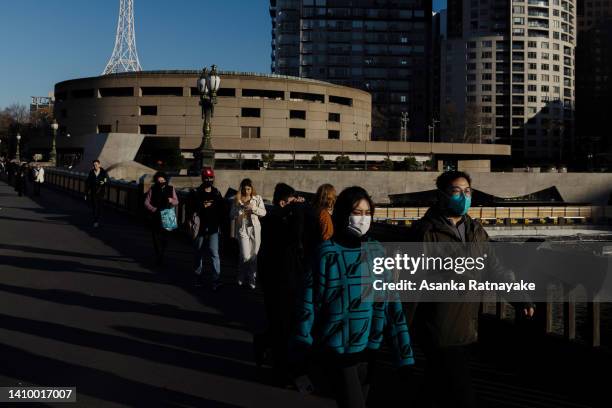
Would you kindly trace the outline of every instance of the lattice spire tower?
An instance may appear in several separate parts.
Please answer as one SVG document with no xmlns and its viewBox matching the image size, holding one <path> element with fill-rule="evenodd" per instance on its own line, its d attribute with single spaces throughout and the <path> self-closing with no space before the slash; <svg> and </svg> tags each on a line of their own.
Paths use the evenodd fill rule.
<svg viewBox="0 0 612 408">
<path fill-rule="evenodd" d="M 134 24 L 134 0 L 120 0 L 119 13 L 114 49 L 112 55 L 105 68 L 102 75 L 104 75 L 121 72 L 127 72 L 142 71 L 137 52 Z"/>
</svg>

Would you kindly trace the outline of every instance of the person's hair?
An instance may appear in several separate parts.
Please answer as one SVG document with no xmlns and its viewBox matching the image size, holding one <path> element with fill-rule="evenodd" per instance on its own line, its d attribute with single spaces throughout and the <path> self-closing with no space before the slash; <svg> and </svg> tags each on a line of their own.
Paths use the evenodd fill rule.
<svg viewBox="0 0 612 408">
<path fill-rule="evenodd" d="M 317 210 L 329 209 L 334 207 L 337 198 L 336 191 L 333 185 L 329 184 L 323 184 L 318 188 L 315 196 L 313 202 L 313 207 Z"/>
<path fill-rule="evenodd" d="M 159 171 L 155 173 L 153 177 L 154 182 L 157 183 L 159 178 L 163 178 L 162 177 L 166 180 L 167 183 L 169 181 L 166 173 L 162 171 Z"/>
<path fill-rule="evenodd" d="M 273 200 L 273 205 L 279 205 L 280 201 L 288 201 L 289 197 L 294 197 L 296 193 L 294 189 L 290 186 L 285 183 L 278 183 L 275 187 L 274 191 Z"/>
<path fill-rule="evenodd" d="M 100 164 L 101 163 L 100 160 L 96 159 L 92 161 L 92 163 L 96 163 Z"/>
<path fill-rule="evenodd" d="M 244 178 L 240 183 L 239 189 L 236 195 L 236 201 L 240 201 L 242 197 L 244 188 L 247 187 L 251 187 L 251 195 L 252 197 L 256 195 L 257 194 L 252 182 L 252 180 L 248 178 Z"/>
<path fill-rule="evenodd" d="M 339 194 L 336 201 L 332 218 L 334 229 L 334 234 L 338 233 L 343 234 L 348 226 L 349 218 L 352 212 L 361 200 L 366 200 L 370 206 L 370 210 L 373 215 L 375 208 L 374 203 L 366 190 L 361 187 L 354 186 L 345 189 Z"/>
<path fill-rule="evenodd" d="M 449 171 L 445 172 L 438 176 L 436 180 L 436 187 L 440 190 L 444 191 L 451 186 L 453 181 L 459 178 L 465 178 L 470 186 L 471 188 L 472 181 L 470 176 L 468 173 L 461 171 L 456 171 L 452 170 L 454 171 Z"/>
</svg>

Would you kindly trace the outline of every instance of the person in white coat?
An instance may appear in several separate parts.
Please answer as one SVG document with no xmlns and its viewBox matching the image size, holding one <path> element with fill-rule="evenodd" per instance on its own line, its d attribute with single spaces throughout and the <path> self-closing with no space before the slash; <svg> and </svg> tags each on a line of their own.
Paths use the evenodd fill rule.
<svg viewBox="0 0 612 408">
<path fill-rule="evenodd" d="M 261 240 L 261 229 L 260 218 L 266 216 L 266 211 L 263 199 L 256 192 L 250 179 L 245 179 L 241 181 L 238 193 L 236 195 L 231 212 L 231 218 L 234 222 L 234 236 L 239 241 L 240 259 L 240 263 L 237 283 L 240 286 L 247 283 L 251 289 L 255 289 L 256 285 L 257 263 L 257 255 L 259 251 Z"/>
<path fill-rule="evenodd" d="M 32 177 L 34 184 L 34 194 L 39 197 L 40 193 L 41 187 L 44 182 L 44 168 L 39 165 L 41 164 L 36 163 L 36 164 L 32 171 Z"/>
</svg>

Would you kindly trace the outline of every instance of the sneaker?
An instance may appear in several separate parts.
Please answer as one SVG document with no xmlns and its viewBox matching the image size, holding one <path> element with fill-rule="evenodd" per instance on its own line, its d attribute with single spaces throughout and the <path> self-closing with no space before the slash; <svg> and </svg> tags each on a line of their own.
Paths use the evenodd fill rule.
<svg viewBox="0 0 612 408">
<path fill-rule="evenodd" d="M 98 228 L 99 227 L 99 223 L 98 222 L 94 222 L 93 226 L 94 228 Z"/>
<path fill-rule="evenodd" d="M 213 282 L 212 287 L 212 291 L 214 292 L 218 291 L 218 290 L 223 284 L 220 282 Z"/>
<path fill-rule="evenodd" d="M 244 283 L 241 279 L 238 279 L 237 281 L 237 285 L 240 287 L 242 287 Z"/>
<path fill-rule="evenodd" d="M 255 290 L 256 289 L 256 285 L 254 283 L 250 283 L 249 286 L 251 290 Z"/>
</svg>

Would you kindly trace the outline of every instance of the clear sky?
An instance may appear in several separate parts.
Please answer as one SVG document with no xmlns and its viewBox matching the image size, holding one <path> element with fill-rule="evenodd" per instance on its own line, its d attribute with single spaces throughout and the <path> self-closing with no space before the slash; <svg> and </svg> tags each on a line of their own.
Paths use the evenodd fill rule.
<svg viewBox="0 0 612 408">
<path fill-rule="evenodd" d="M 46 96 L 55 83 L 67 79 L 100 75 L 113 50 L 119 0 L 0 0 L 0 41 L 2 45 L 0 60 L 0 108 L 15 103 L 29 104 L 29 96 Z M 215 63 L 223 70 L 270 72 L 270 58 L 271 24 L 268 12 L 269 0 L 135 0 L 135 17 L 137 48 L 143 69 L 196 69 Z M 446 5 L 446 0 L 434 0 L 434 10 Z"/>
</svg>

